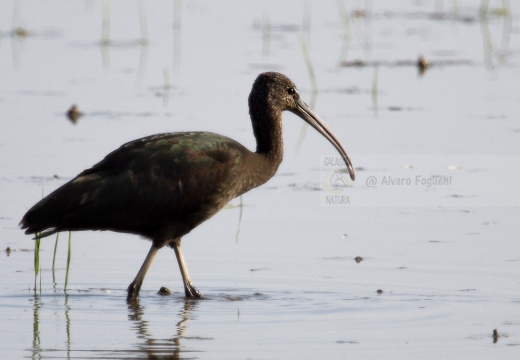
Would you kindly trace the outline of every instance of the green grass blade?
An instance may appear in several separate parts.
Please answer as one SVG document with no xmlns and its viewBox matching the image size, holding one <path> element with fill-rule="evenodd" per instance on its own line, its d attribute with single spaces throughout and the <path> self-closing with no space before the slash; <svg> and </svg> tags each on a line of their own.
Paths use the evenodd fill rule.
<svg viewBox="0 0 520 360">
<path fill-rule="evenodd" d="M 57 250 L 59 239 L 59 233 L 57 233 L 55 242 L 53 258 L 52 269 L 53 280 L 55 283 L 55 264 L 57 252 Z"/>
<path fill-rule="evenodd" d="M 34 291 L 36 291 L 37 287 L 37 279 L 40 268 L 40 244 L 41 240 L 40 237 L 40 233 L 36 233 L 35 242 L 35 249 L 34 262 L 35 280 L 34 287 Z M 40 282 L 41 284 L 41 279 Z"/>
<path fill-rule="evenodd" d="M 374 114 L 377 118 L 378 112 L 378 69 L 377 65 L 374 69 L 372 82 L 371 91 L 372 105 L 374 113 Z"/>
<path fill-rule="evenodd" d="M 66 292 L 68 281 L 69 271 L 70 267 L 71 253 L 71 233 L 69 230 L 68 248 L 68 252 L 66 270 L 65 284 L 64 291 Z"/>
<path fill-rule="evenodd" d="M 309 103 L 310 106 L 313 107 L 315 106 L 316 97 L 318 90 L 318 88 L 315 74 L 311 59 L 303 36 L 299 32 L 298 37 L 302 54 L 304 58 L 308 73 L 311 85 L 311 99 Z"/>
</svg>

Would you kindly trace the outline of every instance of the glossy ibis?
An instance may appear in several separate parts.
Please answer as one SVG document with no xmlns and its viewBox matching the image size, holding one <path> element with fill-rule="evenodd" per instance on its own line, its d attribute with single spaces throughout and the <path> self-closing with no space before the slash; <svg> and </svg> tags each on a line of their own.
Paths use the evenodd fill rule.
<svg viewBox="0 0 520 360">
<path fill-rule="evenodd" d="M 257 144 L 256 152 L 252 152 L 237 142 L 225 136 L 207 132 L 189 132 L 158 134 L 131 141 L 109 154 L 100 162 L 84 171 L 37 203 L 25 214 L 20 224 L 27 234 L 39 233 L 41 238 L 62 231 L 103 230 L 137 234 L 152 240 L 152 246 L 137 275 L 128 288 L 128 300 L 137 299 L 146 273 L 159 249 L 168 246 L 174 249 L 183 280 L 186 297 L 201 297 L 200 293 L 191 283 L 181 250 L 181 237 L 222 209 L 230 200 L 266 182 L 274 175 L 282 160 L 283 152 L 282 129 L 282 112 L 287 109 L 302 118 L 334 145 L 344 160 L 353 181 L 355 176 L 352 164 L 346 152 L 336 137 L 319 116 L 306 104 L 302 101 L 294 83 L 284 75 L 272 72 L 259 74 L 253 85 L 249 98 L 249 111 Z"/>
</svg>

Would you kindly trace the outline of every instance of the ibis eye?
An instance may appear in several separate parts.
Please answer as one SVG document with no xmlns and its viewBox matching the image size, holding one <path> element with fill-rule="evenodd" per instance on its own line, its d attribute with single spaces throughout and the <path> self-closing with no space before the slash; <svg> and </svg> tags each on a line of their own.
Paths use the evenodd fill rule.
<svg viewBox="0 0 520 360">
<path fill-rule="evenodd" d="M 291 87 L 287 89 L 289 95 L 294 95 L 296 94 L 296 90 L 293 88 Z"/>
</svg>

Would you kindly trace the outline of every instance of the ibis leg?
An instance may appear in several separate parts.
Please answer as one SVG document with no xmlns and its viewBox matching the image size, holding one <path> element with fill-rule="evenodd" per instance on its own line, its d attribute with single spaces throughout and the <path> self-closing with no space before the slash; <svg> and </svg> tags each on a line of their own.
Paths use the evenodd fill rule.
<svg viewBox="0 0 520 360">
<path fill-rule="evenodd" d="M 202 298 L 201 294 L 193 285 L 190 280 L 188 272 L 181 250 L 181 239 L 177 237 L 170 245 L 174 249 L 180 270 L 182 277 L 184 285 L 185 295 L 186 297 L 197 298 Z"/>
<path fill-rule="evenodd" d="M 156 247 L 157 246 L 152 245 L 149 251 L 147 256 L 135 278 L 128 288 L 127 301 L 137 300 L 139 296 L 139 292 L 145 276 L 151 264 L 157 253 L 160 248 Z"/>
</svg>

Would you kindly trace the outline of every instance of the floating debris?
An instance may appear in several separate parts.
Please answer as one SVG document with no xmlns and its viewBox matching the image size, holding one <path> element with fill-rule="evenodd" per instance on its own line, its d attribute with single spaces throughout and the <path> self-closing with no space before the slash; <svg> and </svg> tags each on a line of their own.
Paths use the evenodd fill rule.
<svg viewBox="0 0 520 360">
<path fill-rule="evenodd" d="M 354 259 L 356 263 L 359 263 L 364 260 L 363 257 L 359 256 L 356 256 Z"/>
<path fill-rule="evenodd" d="M 379 289 L 375 292 L 378 294 L 383 294 L 383 290 Z"/>
<path fill-rule="evenodd" d="M 355 341 L 339 340 L 335 342 L 338 344 L 359 344 L 357 343 L 359 342 Z"/>
<path fill-rule="evenodd" d="M 239 301 L 244 301 L 244 298 L 241 296 L 235 296 L 222 294 L 220 295 L 221 299 L 232 302 Z"/>
<path fill-rule="evenodd" d="M 11 253 L 16 252 L 29 252 L 33 250 L 29 249 L 13 249 L 9 247 L 8 246 L 5 250 L 7 256 L 10 256 Z"/>
<path fill-rule="evenodd" d="M 26 29 L 20 27 L 16 27 L 11 31 L 11 35 L 16 38 L 25 38 L 29 36 L 30 36 L 30 32 Z"/>
<path fill-rule="evenodd" d="M 171 291 L 167 288 L 165 287 L 161 287 L 157 293 L 157 294 L 165 296 L 163 295 L 171 295 Z"/>
<path fill-rule="evenodd" d="M 267 270 L 270 268 L 264 267 L 260 268 L 251 268 L 250 271 L 253 272 Z"/>
<path fill-rule="evenodd" d="M 494 328 L 493 332 L 493 336 L 492 334 L 493 339 L 493 343 L 497 343 L 498 340 L 500 336 L 496 328 L 495 330 Z"/>
<path fill-rule="evenodd" d="M 431 61 L 424 56 L 420 56 L 417 60 L 395 60 L 393 61 L 385 60 L 365 61 L 360 59 L 348 61 L 343 61 L 341 64 L 342 67 L 372 67 L 376 68 L 383 67 L 417 67 L 419 70 L 419 72 L 422 76 L 421 70 L 423 72 L 433 66 L 437 67 L 444 66 L 461 66 L 474 65 L 474 62 L 470 60 L 466 60 L 462 59 L 458 60 L 439 60 Z"/>
<path fill-rule="evenodd" d="M 363 18 L 367 15 L 365 11 L 365 10 L 360 9 L 356 9 L 352 11 L 352 17 L 355 18 Z"/>
<path fill-rule="evenodd" d="M 80 112 L 76 104 L 73 104 L 66 113 L 68 119 L 74 124 L 76 124 L 80 117 L 84 115 L 82 112 Z"/>
<path fill-rule="evenodd" d="M 417 65 L 419 73 L 419 75 L 421 75 L 422 76 L 430 66 L 430 60 L 423 56 L 419 56 L 418 60 L 417 61 Z"/>
</svg>

